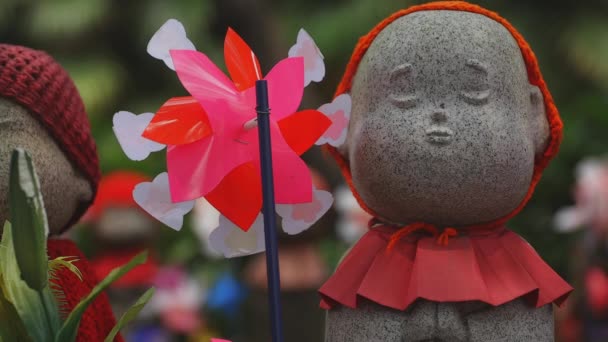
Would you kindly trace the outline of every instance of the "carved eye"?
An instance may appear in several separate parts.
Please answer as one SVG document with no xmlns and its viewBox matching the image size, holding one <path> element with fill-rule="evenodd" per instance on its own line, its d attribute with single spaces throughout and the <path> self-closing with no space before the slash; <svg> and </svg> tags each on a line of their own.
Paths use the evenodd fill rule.
<svg viewBox="0 0 608 342">
<path fill-rule="evenodd" d="M 415 93 L 413 83 L 413 78 L 412 65 L 408 63 L 404 63 L 394 68 L 389 77 L 390 87 L 390 93 L 389 97 L 391 102 L 398 107 L 401 108 L 407 109 L 415 106 L 418 99 Z"/>
<path fill-rule="evenodd" d="M 460 97 L 466 102 L 473 105 L 483 105 L 487 103 L 490 95 L 490 89 L 488 81 L 488 70 L 486 65 L 475 59 L 469 59 L 465 64 L 465 73 L 462 75 L 464 88 L 460 93 Z"/>
</svg>

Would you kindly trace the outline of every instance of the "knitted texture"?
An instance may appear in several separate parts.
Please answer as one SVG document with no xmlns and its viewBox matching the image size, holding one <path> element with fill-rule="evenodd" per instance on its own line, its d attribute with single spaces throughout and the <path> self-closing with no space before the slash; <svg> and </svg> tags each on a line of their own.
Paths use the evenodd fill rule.
<svg viewBox="0 0 608 342">
<path fill-rule="evenodd" d="M 419 11 L 442 10 L 464 11 L 483 15 L 503 25 L 512 35 L 520 48 L 525 63 L 530 84 L 537 86 L 543 94 L 546 115 L 550 129 L 550 136 L 548 144 L 542 156 L 536 159 L 532 181 L 525 197 L 516 209 L 505 216 L 490 223 L 491 226 L 500 226 L 520 212 L 525 206 L 531 197 L 543 171 L 553 157 L 557 154 L 562 138 L 563 125 L 553 99 L 541 74 L 535 54 L 519 32 L 505 19 L 501 17 L 496 13 L 463 1 L 439 1 L 415 6 L 396 12 L 381 22 L 366 35 L 360 38 L 355 48 L 342 79 L 336 91 L 335 96 L 349 92 L 352 86 L 353 79 L 360 63 L 367 50 L 380 32 L 397 19 L 406 15 Z M 348 162 L 337 149 L 325 144 L 324 149 L 332 155 L 338 163 L 344 176 L 360 206 L 373 216 L 378 216 L 364 202 L 354 187 Z M 488 227 L 487 223 L 479 227 Z"/>
<path fill-rule="evenodd" d="M 98 158 L 89 123 L 83 102 L 73 82 L 68 74 L 54 59 L 44 52 L 20 46 L 0 44 L 0 96 L 10 99 L 28 109 L 32 115 L 38 119 L 57 143 L 75 167 L 81 171 L 90 183 L 95 194 L 100 175 Z M 88 205 L 80 208 L 66 228 L 70 226 L 78 220 L 87 209 Z"/>
<path fill-rule="evenodd" d="M 48 240 L 48 253 L 50 260 L 60 256 L 70 256 L 78 258 L 75 264 L 82 274 L 83 278 L 82 281 L 72 272 L 64 268 L 60 269 L 57 273 L 57 279 L 54 280 L 55 285 L 59 286 L 65 294 L 65 304 L 64 308 L 67 312 L 71 312 L 81 299 L 90 293 L 93 287 L 97 285 L 98 281 L 86 258 L 73 242 L 68 240 L 54 239 Z M 102 292 L 92 303 L 86 310 L 81 320 L 78 331 L 76 342 L 92 342 L 103 341 L 116 323 L 106 292 Z M 116 342 L 124 342 L 123 338 L 119 335 L 113 340 Z"/>
</svg>

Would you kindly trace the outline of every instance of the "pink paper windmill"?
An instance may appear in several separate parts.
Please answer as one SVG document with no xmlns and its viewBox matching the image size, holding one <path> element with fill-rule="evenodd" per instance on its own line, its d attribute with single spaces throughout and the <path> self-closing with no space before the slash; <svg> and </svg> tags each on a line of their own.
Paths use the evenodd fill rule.
<svg viewBox="0 0 608 342">
<path fill-rule="evenodd" d="M 180 81 L 193 97 L 172 98 L 161 107 L 143 133 L 145 138 L 167 145 L 167 159 L 170 189 L 172 200 L 178 202 L 204 197 L 219 211 L 240 228 L 247 231 L 260 212 L 262 204 L 260 165 L 255 106 L 255 83 L 262 75 L 257 58 L 248 45 L 230 28 L 226 36 L 224 47 L 225 61 L 232 80 L 225 76 L 217 66 L 203 53 L 190 50 L 171 50 L 171 57 Z M 318 110 L 307 110 L 296 112 L 300 104 L 304 86 L 304 60 L 300 57 L 282 59 L 266 76 L 269 91 L 272 149 L 275 189 L 275 199 L 278 204 L 308 203 L 312 201 L 312 181 L 310 172 L 300 156 L 318 140 L 331 124 L 331 120 Z"/>
</svg>

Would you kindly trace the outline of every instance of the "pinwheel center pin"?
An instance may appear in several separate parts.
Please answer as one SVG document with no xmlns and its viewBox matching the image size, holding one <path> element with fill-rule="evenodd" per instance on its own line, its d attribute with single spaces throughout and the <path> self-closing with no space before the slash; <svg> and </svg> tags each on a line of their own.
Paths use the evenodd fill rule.
<svg viewBox="0 0 608 342">
<path fill-rule="evenodd" d="M 257 118 L 252 118 L 254 119 L 249 120 L 244 123 L 243 127 L 245 131 L 248 131 L 257 127 L 258 125 L 258 123 Z"/>
</svg>

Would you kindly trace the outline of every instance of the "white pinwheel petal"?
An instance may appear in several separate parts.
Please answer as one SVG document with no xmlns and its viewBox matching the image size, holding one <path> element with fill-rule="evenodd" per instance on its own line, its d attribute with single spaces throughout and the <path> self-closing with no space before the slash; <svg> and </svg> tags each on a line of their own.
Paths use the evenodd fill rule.
<svg viewBox="0 0 608 342">
<path fill-rule="evenodd" d="M 147 46 L 147 52 L 153 57 L 164 61 L 165 63 L 170 69 L 175 70 L 172 59 L 171 60 L 170 50 L 196 50 L 195 46 L 187 37 L 185 29 L 182 23 L 174 19 L 168 19 L 152 37 Z"/>
<path fill-rule="evenodd" d="M 183 224 L 183 217 L 194 208 L 194 201 L 178 202 L 176 203 L 172 202 L 170 192 L 167 172 L 163 172 L 154 178 L 153 182 L 144 182 L 137 185 L 133 191 L 133 197 L 136 203 L 144 210 L 159 221 L 176 230 L 180 230 Z"/>
<path fill-rule="evenodd" d="M 165 148 L 165 145 L 155 142 L 143 137 L 142 134 L 152 119 L 155 114 L 149 113 L 145 113 L 137 115 L 126 111 L 120 111 L 114 114 L 113 121 L 113 130 L 122 149 L 129 159 L 136 161 L 140 161 L 146 159 L 150 153 L 159 151 Z"/>
<path fill-rule="evenodd" d="M 214 258 L 220 257 L 223 255 L 213 249 L 210 244 L 210 234 L 218 227 L 220 214 L 205 198 L 199 198 L 196 202 L 191 220 L 193 231 L 198 237 L 201 242 L 202 252 L 207 256 Z"/>
<path fill-rule="evenodd" d="M 333 198 L 332 194 L 326 191 L 313 188 L 313 200 L 311 203 L 289 204 L 276 204 L 276 210 L 277 214 L 282 217 L 282 226 L 284 231 L 289 234 L 292 235 L 298 234 L 309 228 L 323 216 L 331 207 L 333 203 Z"/>
<path fill-rule="evenodd" d="M 574 207 L 568 207 L 559 210 L 555 215 L 554 220 L 554 225 L 556 230 L 560 232 L 572 232 L 577 230 L 583 227 L 590 222 L 590 215 L 580 208 Z"/>
<path fill-rule="evenodd" d="M 372 216 L 363 210 L 352 193 L 348 186 L 341 186 L 334 191 L 334 206 L 339 214 L 339 218 L 336 224 L 336 233 L 339 238 L 350 245 L 354 244 L 362 236 L 368 231 L 367 227 L 368 223 Z"/>
<path fill-rule="evenodd" d="M 291 47 L 288 52 L 288 57 L 303 57 L 304 59 L 305 71 L 304 86 L 307 86 L 312 81 L 319 82 L 325 77 L 325 70 L 324 57 L 312 38 L 304 29 L 300 29 L 298 33 L 296 44 Z"/>
<path fill-rule="evenodd" d="M 327 116 L 332 122 L 331 126 L 326 131 L 320 139 L 315 143 L 318 145 L 328 144 L 337 147 L 341 146 L 345 142 L 351 113 L 352 103 L 351 96 L 345 93 L 338 96 L 330 103 L 321 106 L 317 109 Z"/>
<path fill-rule="evenodd" d="M 226 258 L 230 258 L 249 255 L 259 253 L 265 251 L 264 228 L 263 215 L 260 213 L 248 231 L 246 232 L 241 229 L 221 214 L 219 221 L 219 226 L 210 234 L 209 239 L 211 247 L 218 252 L 222 253 Z"/>
</svg>

